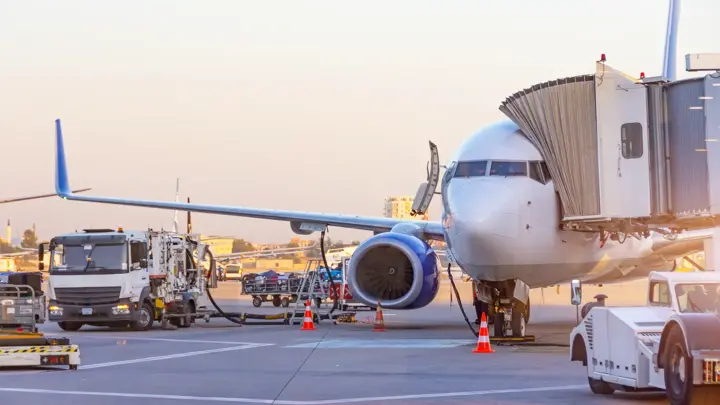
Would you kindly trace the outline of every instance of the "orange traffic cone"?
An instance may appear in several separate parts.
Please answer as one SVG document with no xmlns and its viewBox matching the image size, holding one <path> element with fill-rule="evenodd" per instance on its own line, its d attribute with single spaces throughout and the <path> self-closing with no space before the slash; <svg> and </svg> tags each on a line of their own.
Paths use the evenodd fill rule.
<svg viewBox="0 0 720 405">
<path fill-rule="evenodd" d="M 384 320 L 381 305 L 380 300 L 378 300 L 378 304 L 376 310 L 376 317 L 374 325 L 373 332 L 385 332 L 386 330 L 384 324 Z"/>
<path fill-rule="evenodd" d="M 313 315 L 311 309 L 311 303 L 309 299 L 306 302 L 306 306 L 304 316 L 303 324 L 300 330 L 314 330 L 316 329 L 314 325 L 313 319 Z"/>
<path fill-rule="evenodd" d="M 488 326 L 487 322 L 486 315 L 483 311 L 481 319 L 481 323 L 478 335 L 478 339 L 476 348 L 472 353 L 493 353 L 494 351 L 491 347 Z"/>
</svg>

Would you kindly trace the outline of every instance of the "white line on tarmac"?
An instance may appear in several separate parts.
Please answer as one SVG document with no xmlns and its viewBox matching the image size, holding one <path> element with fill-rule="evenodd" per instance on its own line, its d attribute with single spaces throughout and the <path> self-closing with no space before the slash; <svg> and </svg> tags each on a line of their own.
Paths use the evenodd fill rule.
<svg viewBox="0 0 720 405">
<path fill-rule="evenodd" d="M 496 390 L 423 394 L 418 394 L 391 396 L 321 400 L 301 401 L 222 397 L 209 397 L 176 395 L 99 392 L 71 391 L 40 389 L 14 388 L 0 388 L 0 392 L 13 392 L 62 395 L 93 396 L 162 399 L 193 401 L 239 403 L 288 405 L 322 405 L 401 400 L 469 396 L 482 396 L 500 394 L 508 394 L 574 390 L 588 387 L 584 385 L 572 385 L 570 386 L 558 386 Z"/>
<path fill-rule="evenodd" d="M 132 364 L 146 362 L 156 361 L 200 355 L 240 350 L 273 345 L 271 344 L 254 344 L 248 345 L 230 347 L 182 353 L 168 355 L 118 361 L 94 364 L 86 365 L 80 365 L 78 369 L 91 369 L 109 367 L 119 365 Z"/>
<path fill-rule="evenodd" d="M 111 336 L 105 335 L 99 336 L 75 335 L 78 337 L 96 339 L 130 340 L 151 341 L 171 342 L 184 343 L 196 343 L 219 344 L 244 345 L 253 345 L 260 344 L 253 342 L 231 341 L 202 340 L 179 339 L 161 338 L 138 337 L 130 336 Z"/>
</svg>

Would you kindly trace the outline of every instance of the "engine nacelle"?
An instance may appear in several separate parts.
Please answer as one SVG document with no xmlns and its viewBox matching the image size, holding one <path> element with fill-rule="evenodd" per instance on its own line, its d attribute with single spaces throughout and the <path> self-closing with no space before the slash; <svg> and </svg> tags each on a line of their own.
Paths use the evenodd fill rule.
<svg viewBox="0 0 720 405">
<path fill-rule="evenodd" d="M 373 236 L 361 244 L 352 255 L 347 272 L 349 288 L 354 299 L 368 306 L 375 307 L 380 299 L 383 308 L 392 309 L 413 309 L 425 307 L 433 301 L 439 290 L 438 260 L 434 251 L 426 242 L 414 236 L 392 232 L 387 232 Z"/>
</svg>

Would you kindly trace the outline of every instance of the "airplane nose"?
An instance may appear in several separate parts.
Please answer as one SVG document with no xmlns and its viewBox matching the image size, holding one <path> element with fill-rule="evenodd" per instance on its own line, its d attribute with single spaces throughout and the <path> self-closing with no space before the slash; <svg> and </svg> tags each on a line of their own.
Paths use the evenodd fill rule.
<svg viewBox="0 0 720 405">
<path fill-rule="evenodd" d="M 474 258 L 473 262 L 481 261 L 487 264 L 494 264 L 497 253 L 507 249 L 510 244 L 517 238 L 520 230 L 520 214 L 518 198 L 509 185 L 496 183 L 486 178 L 464 180 L 464 185 L 459 181 L 448 188 L 448 203 L 451 213 L 453 230 L 451 243 L 455 254 L 460 258 Z"/>
</svg>

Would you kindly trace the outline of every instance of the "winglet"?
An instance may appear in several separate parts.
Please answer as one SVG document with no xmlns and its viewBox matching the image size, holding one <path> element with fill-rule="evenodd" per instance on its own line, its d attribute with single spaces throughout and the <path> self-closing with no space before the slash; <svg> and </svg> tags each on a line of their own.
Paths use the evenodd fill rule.
<svg viewBox="0 0 720 405">
<path fill-rule="evenodd" d="M 55 181 L 56 187 L 56 194 L 62 198 L 68 198 L 72 193 L 69 185 L 65 155 L 60 118 L 55 120 L 56 128 L 56 177 Z"/>
</svg>

